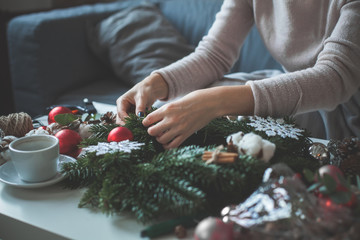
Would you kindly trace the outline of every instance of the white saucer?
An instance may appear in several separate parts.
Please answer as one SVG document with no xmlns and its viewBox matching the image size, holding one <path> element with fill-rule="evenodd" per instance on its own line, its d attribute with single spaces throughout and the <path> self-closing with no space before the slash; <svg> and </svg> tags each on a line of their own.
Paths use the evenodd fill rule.
<svg viewBox="0 0 360 240">
<path fill-rule="evenodd" d="M 20 179 L 16 171 L 12 162 L 11 161 L 7 162 L 0 167 L 0 181 L 6 184 L 17 187 L 26 188 L 38 188 L 48 186 L 59 182 L 65 178 L 65 174 L 61 174 L 61 168 L 62 164 L 69 162 L 75 162 L 77 161 L 73 158 L 69 156 L 65 155 L 60 155 L 60 156 L 57 169 L 58 169 L 58 173 L 52 178 L 46 181 L 34 183 L 24 181 Z"/>
</svg>

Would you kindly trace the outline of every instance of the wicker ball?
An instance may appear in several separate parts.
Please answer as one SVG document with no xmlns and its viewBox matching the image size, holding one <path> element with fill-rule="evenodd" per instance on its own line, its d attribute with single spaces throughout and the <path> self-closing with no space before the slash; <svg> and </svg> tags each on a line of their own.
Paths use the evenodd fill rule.
<svg viewBox="0 0 360 240">
<path fill-rule="evenodd" d="M 7 116 L 0 116 L 0 129 L 4 130 L 5 135 L 9 135 L 19 137 L 25 136 L 26 133 L 33 129 L 32 119 L 31 118 L 27 113 L 22 112 L 20 113 L 14 113 L 10 114 Z"/>
</svg>

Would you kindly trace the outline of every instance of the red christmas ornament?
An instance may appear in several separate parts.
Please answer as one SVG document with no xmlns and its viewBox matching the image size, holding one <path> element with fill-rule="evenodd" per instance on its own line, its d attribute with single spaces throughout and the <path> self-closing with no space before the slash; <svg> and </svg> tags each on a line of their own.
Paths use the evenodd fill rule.
<svg viewBox="0 0 360 240">
<path fill-rule="evenodd" d="M 324 174 L 328 174 L 330 176 L 335 180 L 336 184 L 336 191 L 339 192 L 347 192 L 351 195 L 350 200 L 346 203 L 340 205 L 346 206 L 351 208 L 356 206 L 357 204 L 357 196 L 353 192 L 341 183 L 340 179 L 338 178 L 344 177 L 344 175 L 342 171 L 337 167 L 333 165 L 325 165 L 321 167 L 320 167 L 318 171 L 320 177 L 324 177 Z M 318 196 L 320 198 L 326 199 L 326 206 L 329 207 L 335 205 L 329 197 L 319 193 Z M 315 178 L 315 181 L 317 181 L 317 178 Z"/>
<path fill-rule="evenodd" d="M 63 154 L 71 156 L 76 156 L 77 157 L 79 153 L 79 149 L 78 146 L 82 140 L 80 136 L 76 131 L 68 129 L 63 129 L 56 133 L 55 135 L 59 140 L 60 155 L 61 154 Z"/>
<path fill-rule="evenodd" d="M 126 140 L 128 140 L 132 141 L 133 139 L 133 135 L 131 131 L 128 128 L 124 127 L 117 127 L 113 129 L 112 129 L 108 135 L 107 141 L 110 142 L 118 142 Z"/>
<path fill-rule="evenodd" d="M 194 234 L 194 239 L 197 240 L 233 240 L 234 236 L 233 223 L 225 223 L 219 218 L 212 217 L 208 217 L 204 219 L 196 226 Z"/>
<path fill-rule="evenodd" d="M 342 171 L 337 167 L 333 165 L 325 165 L 321 167 L 320 167 L 318 171 L 320 177 L 322 177 L 325 175 L 323 174 L 328 174 L 330 176 L 335 180 L 337 185 L 336 189 L 338 190 L 342 190 L 345 188 L 341 183 L 338 176 L 344 176 Z M 318 181 L 316 175 L 315 180 L 316 181 Z"/>
<path fill-rule="evenodd" d="M 56 119 L 54 119 L 56 115 L 60 114 L 71 113 L 71 114 L 73 113 L 72 110 L 66 107 L 59 106 L 54 108 L 49 112 L 48 117 L 48 124 L 50 124 L 56 121 L 54 120 Z"/>
<path fill-rule="evenodd" d="M 71 151 L 65 155 L 67 155 L 70 156 L 76 159 L 79 155 L 81 153 L 82 149 L 77 147 L 75 150 Z"/>
</svg>

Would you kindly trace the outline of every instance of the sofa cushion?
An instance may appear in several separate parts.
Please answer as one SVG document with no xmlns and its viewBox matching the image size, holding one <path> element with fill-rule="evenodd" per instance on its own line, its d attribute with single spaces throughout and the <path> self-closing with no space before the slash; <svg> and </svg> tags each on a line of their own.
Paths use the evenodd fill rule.
<svg viewBox="0 0 360 240">
<path fill-rule="evenodd" d="M 115 80 L 114 78 L 104 77 L 105 78 L 100 78 L 96 81 L 87 84 L 80 88 L 75 88 L 68 91 L 55 100 L 53 104 L 58 105 L 66 104 L 73 105 L 78 105 L 83 106 L 83 99 L 87 98 L 92 101 L 115 105 L 117 98 L 126 92 L 129 88 L 125 84 Z"/>
<path fill-rule="evenodd" d="M 92 50 L 106 65 L 110 66 L 116 76 L 129 85 L 133 85 L 142 80 L 154 70 L 165 66 L 187 55 L 193 51 L 194 47 L 188 44 L 185 39 L 161 13 L 159 9 L 153 4 L 148 2 L 124 9 L 106 18 L 95 25 L 90 25 L 87 29 L 89 44 Z"/>
</svg>

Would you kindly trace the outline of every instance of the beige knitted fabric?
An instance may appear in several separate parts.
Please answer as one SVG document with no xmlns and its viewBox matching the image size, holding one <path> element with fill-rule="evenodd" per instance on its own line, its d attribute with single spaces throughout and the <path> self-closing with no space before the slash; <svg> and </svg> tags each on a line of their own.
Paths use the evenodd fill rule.
<svg viewBox="0 0 360 240">
<path fill-rule="evenodd" d="M 349 134 L 354 134 L 360 136 L 360 128 L 359 112 L 360 96 L 359 92 L 360 80 L 360 1 L 330 0 L 281 0 L 277 1 L 265 0 L 225 0 L 221 10 L 207 36 L 205 36 L 193 54 L 169 66 L 157 71 L 164 77 L 169 86 L 169 99 L 199 88 L 203 88 L 220 79 L 229 71 L 237 58 L 244 40 L 251 27 L 255 23 L 267 47 L 274 58 L 281 64 L 288 73 L 260 80 L 246 82 L 251 86 L 255 99 L 255 114 L 261 116 L 277 116 L 292 115 L 319 110 L 328 113 L 335 110 L 341 103 L 352 104 L 339 111 L 358 118 L 354 121 L 359 121 L 354 129 L 349 129 Z M 354 120 L 344 119 L 343 124 L 353 124 Z M 329 116 L 335 119 L 337 116 Z M 324 119 L 325 125 L 328 120 Z"/>
</svg>

